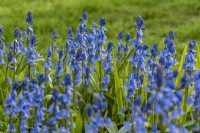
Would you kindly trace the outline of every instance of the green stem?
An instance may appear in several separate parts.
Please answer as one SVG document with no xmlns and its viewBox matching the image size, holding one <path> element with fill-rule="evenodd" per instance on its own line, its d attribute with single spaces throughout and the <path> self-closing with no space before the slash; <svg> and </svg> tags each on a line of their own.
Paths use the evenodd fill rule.
<svg viewBox="0 0 200 133">
<path fill-rule="evenodd" d="M 101 68 L 101 60 L 100 58 L 99 65 L 99 87 L 100 91 L 102 88 L 101 81 L 102 77 Z"/>
<path fill-rule="evenodd" d="M 76 95 L 75 91 L 76 93 L 75 86 L 75 73 L 77 72 L 73 71 L 72 72 L 73 86 L 74 91 L 73 94 L 73 100 L 72 98 L 73 102 L 72 100 L 73 105 L 72 109 L 74 110 L 72 111 L 76 111 Z M 74 127 L 73 124 L 75 120 L 73 117 L 72 112 L 71 110 L 70 114 L 70 118 L 72 131 L 70 132 L 75 133 L 74 131 Z"/>
<path fill-rule="evenodd" d="M 51 61 L 53 62 L 54 56 L 54 49 L 53 51 L 54 44 L 54 40 L 52 38 L 52 44 L 51 48 L 52 52 L 52 56 L 50 57 L 52 57 Z"/>
<path fill-rule="evenodd" d="M 187 105 L 188 95 L 189 87 L 185 89 L 185 92 L 183 104 L 183 110 L 185 113 L 182 120 L 183 123 L 183 121 L 186 122 L 187 112 Z"/>
<path fill-rule="evenodd" d="M 165 129 L 164 125 L 163 124 L 163 120 L 161 114 L 160 116 L 160 133 L 164 133 Z"/>
</svg>

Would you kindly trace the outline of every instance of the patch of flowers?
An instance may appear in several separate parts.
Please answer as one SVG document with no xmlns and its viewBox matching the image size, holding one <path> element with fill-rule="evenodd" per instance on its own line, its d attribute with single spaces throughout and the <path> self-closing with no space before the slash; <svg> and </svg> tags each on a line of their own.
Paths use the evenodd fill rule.
<svg viewBox="0 0 200 133">
<path fill-rule="evenodd" d="M 162 44 L 154 43 L 152 46 L 143 41 L 145 30 L 144 20 L 138 15 L 135 24 L 135 35 L 124 34 L 121 30 L 116 38 L 116 43 L 106 41 L 106 34 L 109 34 L 106 28 L 106 18 L 101 18 L 98 24 L 93 23 L 90 28 L 87 23 L 88 17 L 88 13 L 83 13 L 80 19 L 80 23 L 76 29 L 68 28 L 66 42 L 64 48 L 61 44 L 57 44 L 59 36 L 55 28 L 52 33 L 52 41 L 45 53 L 38 53 L 37 48 L 39 44 L 32 25 L 34 24 L 32 11 L 29 11 L 26 18 L 26 26 L 24 32 L 18 28 L 14 29 L 13 40 L 9 45 L 4 36 L 4 29 L 0 25 L 0 100 L 1 104 L 0 113 L 0 132 L 45 133 L 76 133 L 80 132 L 95 133 L 102 133 L 106 132 L 113 133 L 117 132 L 121 133 L 130 132 L 142 133 L 149 132 L 157 133 L 167 132 L 176 133 L 199 132 L 200 127 L 200 72 L 195 69 L 200 67 L 200 55 L 198 47 L 195 40 L 191 40 L 185 47 L 180 60 L 176 59 L 177 54 L 175 47 L 175 35 L 172 29 L 169 33 Z M 159 49 L 159 45 L 164 45 L 163 49 Z"/>
</svg>

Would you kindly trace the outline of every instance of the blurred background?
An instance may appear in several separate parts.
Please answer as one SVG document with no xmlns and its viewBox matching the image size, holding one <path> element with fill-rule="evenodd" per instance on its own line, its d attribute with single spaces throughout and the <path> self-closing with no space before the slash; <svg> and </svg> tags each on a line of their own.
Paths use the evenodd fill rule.
<svg viewBox="0 0 200 133">
<path fill-rule="evenodd" d="M 21 0 L 19 3 L 19 0 L 0 0 L 0 23 L 4 28 L 4 35 L 6 39 L 7 47 L 14 37 L 13 32 L 16 27 L 18 27 L 22 30 L 25 30 L 27 26 L 25 22 L 26 14 L 30 9 L 33 13 L 33 17 L 34 21 L 33 25 L 34 31 L 37 37 L 38 45 L 38 50 L 44 52 L 43 48 L 47 48 L 51 43 L 52 31 L 55 27 L 58 31 L 58 35 L 62 36 L 58 41 L 58 45 L 64 48 L 68 27 L 72 27 L 74 32 L 79 23 L 79 19 L 83 12 L 88 12 L 89 18 L 87 22 L 88 28 L 90 27 L 93 22 L 98 23 L 101 17 L 105 17 L 107 21 L 106 27 L 108 31 L 106 34 L 108 38 L 107 43 L 112 40 L 116 41 L 117 35 L 119 31 L 123 31 L 125 33 L 130 33 L 132 38 L 135 36 L 135 31 L 134 24 L 138 15 L 140 15 L 145 21 L 145 27 L 148 29 L 144 31 L 144 35 L 143 42 L 152 45 L 154 41 L 159 43 L 159 48 L 164 46 L 163 42 L 164 38 L 168 35 L 168 30 L 173 29 L 176 36 L 175 42 L 177 49 L 180 53 L 188 42 L 188 41 L 192 39 L 197 40 L 197 44 L 200 40 L 200 0 L 36 0 Z"/>
</svg>

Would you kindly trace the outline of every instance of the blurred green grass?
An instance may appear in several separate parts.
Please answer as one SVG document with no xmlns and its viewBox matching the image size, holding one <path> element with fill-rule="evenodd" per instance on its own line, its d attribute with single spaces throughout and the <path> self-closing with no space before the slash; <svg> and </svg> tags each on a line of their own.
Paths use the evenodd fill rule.
<svg viewBox="0 0 200 133">
<path fill-rule="evenodd" d="M 0 25 L 3 25 L 5 31 L 4 35 L 7 41 L 6 42 L 7 46 L 13 39 L 13 32 L 16 27 L 18 27 L 22 30 L 25 30 L 26 26 L 25 20 L 27 12 L 30 10 L 33 12 L 34 22 L 33 26 L 39 43 L 38 50 L 43 51 L 51 42 L 51 33 L 54 28 L 58 29 L 58 34 L 62 37 L 58 41 L 58 45 L 64 46 L 68 27 L 72 27 L 75 31 L 78 24 L 81 16 L 83 12 L 88 12 L 89 16 L 88 25 L 89 26 L 94 22 L 98 22 L 99 18 L 104 17 L 107 19 L 107 23 L 106 27 L 109 31 L 106 34 L 108 38 L 108 41 L 116 39 L 117 35 L 120 30 L 124 31 L 126 33 L 131 33 L 132 37 L 135 35 L 134 23 L 138 15 L 142 16 L 145 21 L 145 26 L 147 29 L 144 33 L 144 43 L 152 45 L 153 42 L 158 42 L 160 47 L 164 46 L 163 40 L 167 35 L 169 30 L 172 29 L 174 30 L 176 37 L 175 42 L 178 52 L 182 51 L 184 46 L 189 40 L 194 39 L 198 41 L 200 40 L 199 36 L 200 34 L 200 16 L 199 18 L 200 7 L 199 0 L 128 0 L 58 0 L 21 0 L 19 3 L 19 0 L 1 0 L 0 5 Z"/>
</svg>

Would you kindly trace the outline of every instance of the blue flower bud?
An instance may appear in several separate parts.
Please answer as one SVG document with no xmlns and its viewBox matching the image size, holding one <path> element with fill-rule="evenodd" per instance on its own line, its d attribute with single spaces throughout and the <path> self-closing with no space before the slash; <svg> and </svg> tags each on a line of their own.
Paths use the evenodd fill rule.
<svg viewBox="0 0 200 133">
<path fill-rule="evenodd" d="M 172 40 L 176 39 L 175 38 L 174 32 L 175 31 L 171 30 L 169 32 L 169 38 Z"/>
<path fill-rule="evenodd" d="M 8 77 L 7 81 L 10 86 L 12 83 L 12 82 L 10 77 Z"/>
<path fill-rule="evenodd" d="M 71 86 L 72 85 L 72 81 L 71 76 L 69 73 L 67 73 L 64 78 L 62 82 L 62 85 L 65 86 Z"/>
<path fill-rule="evenodd" d="M 59 58 L 60 60 L 63 56 L 64 52 L 65 51 L 61 50 L 59 52 Z"/>
<path fill-rule="evenodd" d="M 189 49 L 193 49 L 196 45 L 196 41 L 195 40 L 191 40 L 188 44 L 189 45 Z"/>
<path fill-rule="evenodd" d="M 154 43 L 153 46 L 150 51 L 151 52 L 151 56 L 154 57 L 156 57 L 158 49 L 158 43 Z"/>
<path fill-rule="evenodd" d="M 83 21 L 84 20 L 87 20 L 88 19 L 88 15 L 87 12 L 84 12 L 82 16 Z"/>
<path fill-rule="evenodd" d="M 139 16 L 138 15 L 137 20 L 135 24 L 136 29 L 139 29 L 144 30 L 143 26 L 144 24 L 144 20 Z"/>
<path fill-rule="evenodd" d="M 0 37 L 4 31 L 3 26 L 0 26 Z"/>
<path fill-rule="evenodd" d="M 121 30 L 118 34 L 118 39 L 121 39 L 123 36 L 123 32 Z"/>
<path fill-rule="evenodd" d="M 33 20 L 32 13 L 33 12 L 29 11 L 26 18 L 26 22 L 32 25 L 33 24 Z"/>
<path fill-rule="evenodd" d="M 45 77 L 44 73 L 40 73 L 38 76 L 38 84 L 40 85 L 45 81 Z"/>
<path fill-rule="evenodd" d="M 106 19 L 105 18 L 101 18 L 99 21 L 99 22 L 101 26 L 105 26 L 106 24 Z"/>
<path fill-rule="evenodd" d="M 73 32 L 71 26 L 68 30 L 68 35 L 67 35 L 69 39 L 72 39 L 73 35 Z"/>
<path fill-rule="evenodd" d="M 158 65 L 157 71 L 155 75 L 155 80 L 158 88 L 160 88 L 164 83 L 164 71 L 163 67 L 159 66 Z"/>
<path fill-rule="evenodd" d="M 60 38 L 61 37 L 57 35 L 57 30 L 55 28 L 52 33 L 53 35 L 53 40 L 58 39 L 56 38 Z"/>
<path fill-rule="evenodd" d="M 22 37 L 21 36 L 22 33 L 17 27 L 14 32 L 15 39 L 16 38 Z"/>
<path fill-rule="evenodd" d="M 130 34 L 126 34 L 126 42 L 129 42 L 131 37 Z"/>
<path fill-rule="evenodd" d="M 93 115 L 94 111 L 93 107 L 89 104 L 86 106 L 86 113 L 88 117 L 91 117 Z"/>
</svg>

